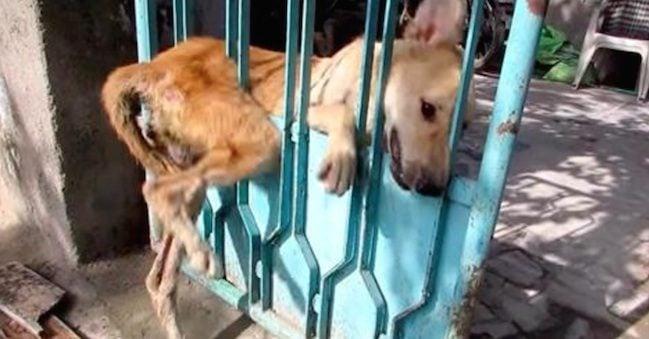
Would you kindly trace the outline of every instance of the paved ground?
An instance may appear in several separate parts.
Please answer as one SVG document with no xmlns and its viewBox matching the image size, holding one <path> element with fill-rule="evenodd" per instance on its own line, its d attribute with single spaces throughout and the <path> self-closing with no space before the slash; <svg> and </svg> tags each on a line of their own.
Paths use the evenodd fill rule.
<svg viewBox="0 0 649 339">
<path fill-rule="evenodd" d="M 570 337 L 610 337 L 626 328 L 649 310 L 649 210 L 645 209 L 649 202 L 649 151 L 649 112 L 647 105 L 637 103 L 634 97 L 600 89 L 574 91 L 567 86 L 535 81 L 531 88 L 489 261 L 487 265 L 486 281 L 482 288 L 473 333 L 490 333 L 494 337 L 526 333 L 528 337 L 556 337 L 560 334 Z M 479 159 L 484 127 L 474 125 L 467 134 L 468 145 L 464 150 L 473 173 L 475 160 Z M 482 123 L 487 119 L 490 106 L 495 84 L 495 79 L 484 79 L 478 83 Z"/>
<path fill-rule="evenodd" d="M 481 289 L 472 331 L 476 337 L 581 338 L 612 338 L 631 327 L 625 338 L 647 337 L 646 320 L 638 320 L 649 312 L 649 208 L 649 128 L 649 110 L 630 96 L 599 89 L 576 91 L 562 85 L 533 82 L 490 258 L 484 283 Z M 0 263 L 12 259 L 20 259 L 67 289 L 72 296 L 61 309 L 67 321 L 90 338 L 159 338 L 162 334 L 154 317 L 142 282 L 153 257 L 147 253 L 131 254 L 115 260 L 97 263 L 72 271 L 52 265 L 36 247 L 22 245 L 42 242 L 34 232 L 11 229 L 0 231 Z M 181 285 L 179 305 L 186 317 L 181 321 L 191 338 L 265 338 L 270 337 L 237 312 L 219 303 L 208 293 L 185 280 Z M 461 166 L 466 172 L 475 174 L 495 83 L 495 79 L 480 79 L 478 87 L 480 113 L 477 122 L 467 131 Z"/>
</svg>

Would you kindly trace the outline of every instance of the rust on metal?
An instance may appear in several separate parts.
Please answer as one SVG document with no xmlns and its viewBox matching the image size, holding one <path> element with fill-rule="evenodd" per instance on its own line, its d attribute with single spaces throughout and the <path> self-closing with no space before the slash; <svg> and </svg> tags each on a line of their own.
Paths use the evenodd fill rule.
<svg viewBox="0 0 649 339">
<path fill-rule="evenodd" d="M 459 307 L 455 309 L 452 318 L 452 328 L 455 333 L 455 338 L 468 338 L 470 331 L 474 305 L 475 305 L 479 288 L 482 280 L 483 269 L 479 267 L 474 267 L 469 270 L 470 274 L 469 273 L 470 278 L 468 282 L 468 289 Z"/>
<path fill-rule="evenodd" d="M 500 124 L 497 129 L 498 135 L 502 135 L 506 133 L 516 134 L 518 131 L 518 127 L 517 122 L 511 119 L 508 119 L 508 120 Z"/>
<path fill-rule="evenodd" d="M 540 16 L 544 16 L 547 7 L 548 1 L 546 0 L 527 0 L 529 9 L 533 14 Z"/>
</svg>

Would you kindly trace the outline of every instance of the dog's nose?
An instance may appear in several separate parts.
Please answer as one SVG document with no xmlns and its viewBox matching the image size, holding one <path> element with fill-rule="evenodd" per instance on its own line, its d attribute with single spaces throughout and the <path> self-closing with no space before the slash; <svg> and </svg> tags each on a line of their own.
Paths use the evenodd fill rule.
<svg viewBox="0 0 649 339">
<path fill-rule="evenodd" d="M 419 194 L 426 196 L 428 196 L 437 197 L 441 195 L 445 188 L 437 185 L 431 182 L 418 182 L 415 187 L 415 191 Z"/>
</svg>

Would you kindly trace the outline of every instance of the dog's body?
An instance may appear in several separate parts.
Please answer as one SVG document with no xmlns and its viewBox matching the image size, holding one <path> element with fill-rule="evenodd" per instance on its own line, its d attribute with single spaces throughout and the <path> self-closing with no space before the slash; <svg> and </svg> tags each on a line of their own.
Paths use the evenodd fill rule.
<svg viewBox="0 0 649 339">
<path fill-rule="evenodd" d="M 147 202 L 161 222 L 166 237 L 147 282 L 156 309 L 171 337 L 180 337 L 173 310 L 174 279 L 183 249 L 193 268 L 213 276 L 223 274 L 222 265 L 194 229 L 193 222 L 208 185 L 229 185 L 271 167 L 279 157 L 280 133 L 268 116 L 283 113 L 285 54 L 250 47 L 250 92 L 241 91 L 237 85 L 236 66 L 225 54 L 223 41 L 207 38 L 194 38 L 157 56 L 152 62 L 121 67 L 112 73 L 104 86 L 102 98 L 112 125 L 138 161 L 157 177 L 144 185 L 143 190 Z M 391 67 L 383 104 L 385 115 L 385 143 L 390 154 L 392 175 L 403 188 L 429 195 L 438 195 L 448 183 L 448 130 L 460 77 L 461 53 L 448 37 L 437 37 L 434 44 L 427 43 L 434 31 L 424 30 L 414 34 L 422 39 L 395 40 Z M 350 189 L 356 170 L 355 118 L 361 70 L 362 40 L 356 40 L 330 58 L 313 58 L 308 122 L 311 127 L 329 135 L 329 145 L 318 175 L 327 191 L 340 195 Z M 144 123 L 136 106 L 140 101 L 148 107 L 151 116 Z M 368 112 L 373 112 L 375 104 L 371 93 Z M 376 44 L 374 53 L 379 56 L 380 44 Z M 368 131 L 374 126 L 369 114 Z M 375 60 L 373 74 L 378 68 Z"/>
</svg>

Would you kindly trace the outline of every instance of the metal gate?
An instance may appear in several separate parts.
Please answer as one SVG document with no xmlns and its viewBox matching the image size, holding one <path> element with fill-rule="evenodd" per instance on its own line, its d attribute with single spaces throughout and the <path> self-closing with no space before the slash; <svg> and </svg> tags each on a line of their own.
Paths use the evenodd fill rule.
<svg viewBox="0 0 649 339">
<path fill-rule="evenodd" d="M 358 129 L 363 131 L 369 113 L 376 118 L 372 146 L 358 150 L 360 173 L 351 191 L 340 198 L 325 193 L 316 180 L 317 165 L 325 150 L 326 137 L 309 131 L 305 120 L 309 99 L 309 80 L 296 85 L 294 75 L 299 67 L 300 79 L 310 79 L 310 59 L 313 44 L 314 0 L 287 0 L 285 112 L 276 122 L 283 133 L 281 170 L 229 188 L 210 188 L 197 224 L 201 234 L 225 261 L 226 279 L 208 280 L 183 267 L 184 271 L 231 305 L 240 309 L 272 333 L 281 337 L 358 338 L 396 337 L 403 338 L 440 338 L 465 336 L 468 330 L 473 296 L 481 278 L 481 270 L 496 221 L 514 142 L 523 108 L 547 0 L 517 0 L 478 180 L 453 176 L 449 188 L 441 198 L 423 197 L 401 190 L 384 168 L 388 165 L 382 154 L 380 142 L 383 124 L 380 104 L 375 112 L 366 112 L 370 81 L 368 66 L 374 58 L 372 47 L 363 49 L 363 72 Z M 248 87 L 249 0 L 226 0 L 226 30 L 227 54 L 237 62 L 240 87 Z M 379 5 L 386 5 L 376 100 L 381 103 L 391 58 L 399 0 L 368 0 L 364 35 L 365 47 L 376 40 Z M 473 4 L 460 89 L 450 133 L 451 154 L 455 154 L 472 68 L 478 29 L 481 22 L 483 0 L 476 0 Z M 139 59 L 148 62 L 156 51 L 155 0 L 135 0 Z M 175 42 L 186 38 L 191 30 L 191 0 L 173 0 Z"/>
</svg>

